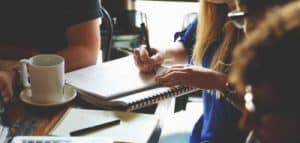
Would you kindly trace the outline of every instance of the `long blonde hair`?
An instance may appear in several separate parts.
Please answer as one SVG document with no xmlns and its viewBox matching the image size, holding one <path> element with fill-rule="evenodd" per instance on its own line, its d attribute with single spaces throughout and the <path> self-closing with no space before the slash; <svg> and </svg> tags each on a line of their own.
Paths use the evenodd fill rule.
<svg viewBox="0 0 300 143">
<path fill-rule="evenodd" d="M 232 49 L 238 41 L 239 37 L 239 30 L 234 27 L 229 21 L 228 23 L 227 16 L 228 8 L 226 4 L 215 4 L 208 2 L 204 0 L 200 0 L 200 12 L 198 17 L 197 34 L 196 42 L 195 47 L 193 53 L 193 59 L 196 64 L 201 64 L 205 53 L 209 47 L 211 43 L 215 41 L 217 38 L 221 38 L 221 42 L 212 59 L 210 66 L 210 68 L 214 69 L 218 71 L 223 70 L 221 67 L 217 66 L 219 61 L 226 62 L 227 58 L 229 58 Z"/>
</svg>

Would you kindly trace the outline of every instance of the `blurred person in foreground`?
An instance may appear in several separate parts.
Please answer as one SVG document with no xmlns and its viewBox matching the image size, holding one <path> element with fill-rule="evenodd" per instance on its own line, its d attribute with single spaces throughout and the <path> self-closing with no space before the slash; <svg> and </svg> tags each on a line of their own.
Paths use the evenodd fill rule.
<svg viewBox="0 0 300 143">
<path fill-rule="evenodd" d="M 233 58 L 235 62 L 229 75 L 230 82 L 234 84 L 239 93 L 244 93 L 245 107 L 240 123 L 241 128 L 248 131 L 252 131 L 247 139 L 247 143 L 300 143 L 300 124 L 298 123 L 300 119 L 300 114 L 298 86 L 296 83 L 300 80 L 300 70 L 296 67 L 300 62 L 298 51 L 300 36 L 300 1 L 294 1 L 282 7 L 275 8 L 266 15 L 266 19 L 257 26 L 247 37 L 242 43 L 238 45 L 234 51 Z"/>
</svg>

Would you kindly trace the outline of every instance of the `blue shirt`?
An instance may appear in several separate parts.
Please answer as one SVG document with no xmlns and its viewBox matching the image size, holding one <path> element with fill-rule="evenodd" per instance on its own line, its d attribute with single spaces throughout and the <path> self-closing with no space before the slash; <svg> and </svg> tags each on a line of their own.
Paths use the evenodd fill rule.
<svg viewBox="0 0 300 143">
<path fill-rule="evenodd" d="M 217 99 L 215 91 L 209 92 L 203 89 L 202 94 L 204 106 L 204 111 L 202 115 L 194 126 L 194 128 L 190 140 L 191 143 L 237 143 L 245 141 L 245 134 L 240 131 L 238 125 L 240 114 L 234 107 L 223 98 Z M 189 27 L 182 32 L 176 34 L 174 38 L 180 37 L 179 41 L 182 42 L 186 49 L 189 56 L 190 62 L 192 62 L 191 59 L 194 43 L 195 45 L 195 39 L 197 23 L 197 19 L 189 25 Z M 215 40 L 209 47 L 205 54 L 203 58 L 202 66 L 207 68 L 211 66 L 210 65 L 213 56 L 218 47 L 222 40 Z"/>
</svg>

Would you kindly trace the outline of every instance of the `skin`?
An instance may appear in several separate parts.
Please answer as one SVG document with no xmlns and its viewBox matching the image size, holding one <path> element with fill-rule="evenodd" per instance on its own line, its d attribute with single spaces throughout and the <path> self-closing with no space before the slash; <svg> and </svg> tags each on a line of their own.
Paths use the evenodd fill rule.
<svg viewBox="0 0 300 143">
<path fill-rule="evenodd" d="M 11 71 L 8 71 L 4 70 L 6 71 L 2 70 L 4 71 L 0 71 L 0 92 L 1 90 L 0 95 L 4 96 L 3 97 L 3 101 L 6 102 L 8 102 L 11 97 L 12 97 L 13 93 L 13 88 L 16 84 L 15 80 L 12 78 L 16 77 L 15 72 Z"/>
<path fill-rule="evenodd" d="M 70 71 L 76 69 L 91 65 L 96 64 L 97 60 L 98 53 L 100 45 L 100 34 L 99 23 L 98 19 L 94 19 L 71 26 L 66 29 L 67 40 L 69 46 L 57 52 L 56 54 L 63 56 L 65 60 L 65 67 L 66 71 Z M 34 49 L 28 48 L 24 51 L 24 47 L 21 47 L 13 45 L 6 45 L 5 44 L 5 48 L 0 48 L 0 57 L 11 59 L 16 59 L 27 58 L 37 54 L 40 54 L 41 52 Z M 1 94 L 7 101 L 13 94 L 12 89 L 15 89 L 15 84 L 18 80 L 16 75 L 15 70 L 11 70 L 7 71 L 0 70 L 0 88 Z M 4 46 L 4 45 L 0 45 L 0 46 Z"/>
<path fill-rule="evenodd" d="M 175 42 L 173 46 L 165 50 L 159 50 L 156 48 L 151 48 L 153 55 L 154 56 L 149 57 L 149 55 L 144 45 L 138 49 L 135 49 L 134 51 L 134 55 L 135 63 L 139 69 L 143 72 L 151 72 L 156 69 L 166 60 L 176 58 L 176 61 L 183 62 L 185 62 L 188 56 L 181 42 Z"/>
<path fill-rule="evenodd" d="M 66 68 L 65 66 L 66 71 L 70 71 L 76 69 L 90 65 L 96 64 L 98 52 L 100 45 L 100 36 L 99 23 L 97 18 L 92 20 L 88 21 L 68 27 L 66 31 L 68 46 L 62 50 L 55 52 L 65 58 Z M 1 45 L 0 52 L 0 57 L 8 59 L 17 59 L 26 58 L 42 53 L 39 51 L 26 46 L 26 50 L 24 50 L 24 47 L 13 45 Z M 84 57 L 79 59 L 78 61 L 78 57 Z"/>
<path fill-rule="evenodd" d="M 162 84 L 167 86 L 186 85 L 188 86 L 208 89 L 225 89 L 226 77 L 224 74 L 214 71 L 210 69 L 198 66 L 189 66 L 181 65 L 179 66 L 174 66 L 169 69 L 166 73 L 156 77 L 156 81 Z M 178 41 L 174 46 L 169 48 L 164 51 L 160 51 L 154 48 L 152 48 L 154 52 L 153 56 L 149 57 L 147 51 L 143 46 L 139 49 L 135 50 L 134 54 L 135 62 L 138 68 L 143 72 L 151 72 L 157 68 L 166 60 L 171 58 L 182 61 L 186 61 L 188 57 L 183 45 Z M 209 2 L 216 4 L 222 4 L 226 3 L 229 7 L 233 9 L 234 5 L 234 1 L 228 0 L 206 0 Z"/>
</svg>

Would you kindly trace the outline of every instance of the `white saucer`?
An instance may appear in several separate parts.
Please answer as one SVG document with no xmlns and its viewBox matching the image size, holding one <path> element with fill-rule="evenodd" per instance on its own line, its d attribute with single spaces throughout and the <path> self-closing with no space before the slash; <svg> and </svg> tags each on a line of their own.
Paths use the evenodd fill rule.
<svg viewBox="0 0 300 143">
<path fill-rule="evenodd" d="M 76 89 L 72 88 L 71 86 L 65 85 L 64 88 L 64 93 L 61 99 L 61 101 L 54 103 L 38 103 L 33 101 L 31 97 L 32 97 L 31 93 L 32 95 L 31 89 L 23 89 L 20 94 L 20 99 L 24 102 L 31 105 L 38 106 L 48 107 L 49 106 L 57 106 L 67 103 L 71 101 L 75 98 L 77 94 Z"/>
</svg>

